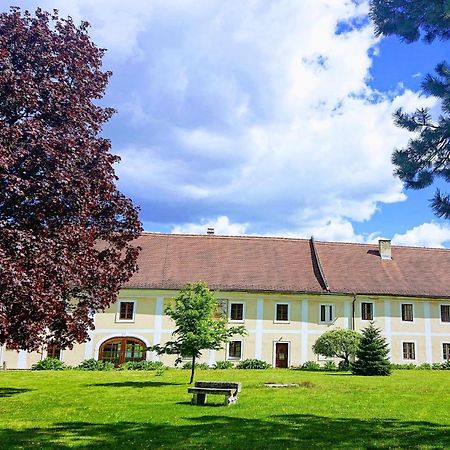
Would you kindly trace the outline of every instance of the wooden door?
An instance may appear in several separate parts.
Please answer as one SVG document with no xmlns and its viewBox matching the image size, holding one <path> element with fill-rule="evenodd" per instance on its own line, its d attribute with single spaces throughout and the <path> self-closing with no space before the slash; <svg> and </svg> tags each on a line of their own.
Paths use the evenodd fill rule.
<svg viewBox="0 0 450 450">
<path fill-rule="evenodd" d="M 287 343 L 276 343 L 275 354 L 276 358 L 275 365 L 278 368 L 287 368 L 288 366 L 288 356 L 289 344 Z"/>
</svg>

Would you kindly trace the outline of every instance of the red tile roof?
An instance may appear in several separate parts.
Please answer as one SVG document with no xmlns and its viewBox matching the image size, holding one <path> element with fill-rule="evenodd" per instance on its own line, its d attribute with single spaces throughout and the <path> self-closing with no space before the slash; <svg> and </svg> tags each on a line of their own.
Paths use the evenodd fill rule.
<svg viewBox="0 0 450 450">
<path fill-rule="evenodd" d="M 311 241 L 303 239 L 260 237 L 239 237 L 212 235 L 184 235 L 144 233 L 136 242 L 142 249 L 138 261 L 139 270 L 124 287 L 133 288 L 179 289 L 189 282 L 201 280 L 207 282 L 210 288 L 231 291 L 325 293 L 328 287 L 329 292 L 351 294 L 393 295 L 427 297 L 450 297 L 450 250 L 392 246 L 392 260 L 381 260 L 377 245 L 321 242 L 315 242 L 316 253 L 320 261 L 326 284 L 320 273 Z"/>
<path fill-rule="evenodd" d="M 294 292 L 322 292 L 323 288 L 315 273 L 312 260 L 310 244 L 308 240 L 273 238 L 235 237 L 199 235 L 181 235 L 144 233 L 136 242 L 142 249 L 138 261 L 139 270 L 128 283 L 126 287 L 139 287 L 179 289 L 187 283 L 200 280 L 205 281 L 211 289 Z"/>
<path fill-rule="evenodd" d="M 392 246 L 392 260 L 381 260 L 378 249 L 378 245 L 320 242 L 316 242 L 316 249 L 331 291 L 342 293 L 370 294 L 427 297 L 450 297 L 450 250 L 446 249 Z"/>
</svg>

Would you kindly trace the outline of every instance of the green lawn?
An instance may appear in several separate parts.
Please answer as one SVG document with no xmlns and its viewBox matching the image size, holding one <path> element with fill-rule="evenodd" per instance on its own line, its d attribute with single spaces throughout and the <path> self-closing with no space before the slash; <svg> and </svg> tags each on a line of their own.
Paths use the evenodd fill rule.
<svg viewBox="0 0 450 450">
<path fill-rule="evenodd" d="M 242 381 L 243 387 L 237 406 L 221 407 L 222 396 L 209 397 L 214 403 L 204 406 L 191 406 L 187 389 L 188 371 L 171 369 L 159 377 L 153 372 L 0 372 L 0 449 L 30 448 L 129 449 L 149 448 L 182 449 L 186 448 L 207 449 L 363 448 L 450 448 L 450 371 L 395 371 L 391 377 L 358 377 L 345 374 L 304 372 L 284 370 L 244 371 L 197 371 L 197 380 Z M 307 388 L 273 389 L 264 387 L 265 382 L 300 383 L 310 381 Z"/>
</svg>

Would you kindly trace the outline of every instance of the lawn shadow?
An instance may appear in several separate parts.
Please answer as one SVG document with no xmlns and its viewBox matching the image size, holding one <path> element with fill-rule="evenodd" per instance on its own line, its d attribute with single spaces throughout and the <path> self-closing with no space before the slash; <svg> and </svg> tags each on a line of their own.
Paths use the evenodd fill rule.
<svg viewBox="0 0 450 450">
<path fill-rule="evenodd" d="M 184 401 L 176 402 L 177 405 L 188 405 L 202 408 L 207 407 L 222 407 L 227 408 L 223 401 L 220 403 L 216 402 L 210 403 L 208 398 L 208 400 L 207 403 L 202 405 L 192 405 L 191 401 Z"/>
<path fill-rule="evenodd" d="M 218 413 L 194 417 L 176 418 L 183 423 L 140 423 L 126 421 L 110 423 L 91 423 L 83 422 L 57 423 L 50 427 L 21 429 L 6 428 L 0 429 L 0 441 L 5 448 L 18 449 L 35 447 L 53 450 L 71 448 L 86 449 L 147 449 L 168 448 L 185 449 L 189 448 L 206 449 L 251 449 L 262 448 L 266 449 L 331 448 L 386 448 L 409 449 L 430 448 L 428 449 L 450 448 L 450 425 L 441 425 L 429 422 L 404 421 L 396 419 L 380 419 L 330 418 L 321 416 L 304 414 L 274 415 L 264 420 L 241 417 L 233 417 Z M 193 406 L 193 411 L 200 411 Z"/>
<path fill-rule="evenodd" d="M 13 388 L 5 387 L 0 387 L 0 398 L 3 397 L 10 397 L 14 395 L 22 393 L 31 391 L 32 389 Z"/>
<path fill-rule="evenodd" d="M 122 388 L 127 387 L 140 388 L 144 388 L 155 387 L 185 385 L 182 383 L 177 383 L 158 381 L 142 381 L 144 382 L 139 381 L 133 382 L 135 381 L 128 381 L 124 382 L 120 382 L 100 383 L 96 383 L 85 385 L 93 388 L 93 386 L 98 387 L 117 387 Z"/>
</svg>

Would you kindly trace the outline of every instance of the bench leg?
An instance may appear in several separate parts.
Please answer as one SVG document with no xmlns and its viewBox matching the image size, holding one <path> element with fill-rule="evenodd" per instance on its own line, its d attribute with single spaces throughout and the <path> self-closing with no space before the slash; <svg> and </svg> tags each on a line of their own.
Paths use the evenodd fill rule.
<svg viewBox="0 0 450 450">
<path fill-rule="evenodd" d="M 198 393 L 200 394 L 193 394 L 192 400 L 191 403 L 195 405 L 202 405 L 206 404 L 207 395 L 206 394 L 202 394 Z"/>
</svg>

